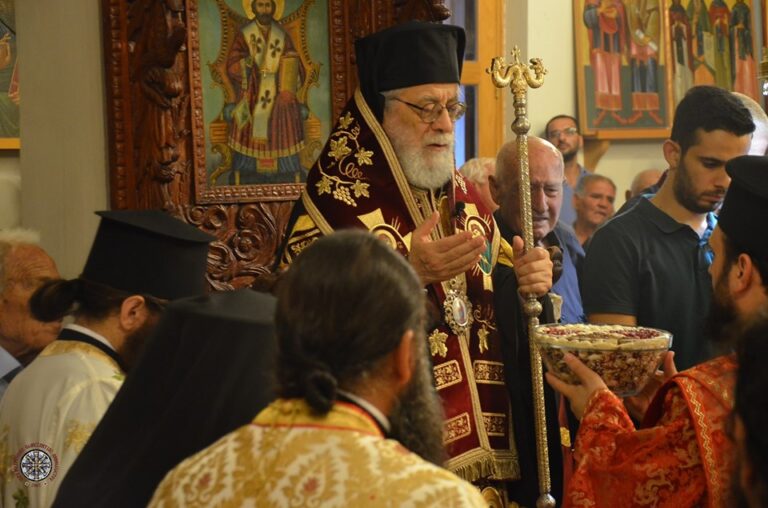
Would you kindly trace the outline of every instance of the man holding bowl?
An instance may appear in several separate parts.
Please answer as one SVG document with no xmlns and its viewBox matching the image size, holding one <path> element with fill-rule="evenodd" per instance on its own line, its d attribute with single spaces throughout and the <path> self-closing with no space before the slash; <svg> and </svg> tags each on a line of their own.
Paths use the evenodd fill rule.
<svg viewBox="0 0 768 508">
<path fill-rule="evenodd" d="M 729 339 L 733 333 L 768 307 L 768 225 L 752 219 L 768 215 L 768 156 L 742 156 L 731 160 L 725 167 L 732 181 L 724 201 L 718 224 L 708 242 L 715 256 L 710 269 L 714 291 L 708 322 L 713 337 L 718 338 L 726 354 L 677 374 L 669 352 L 664 363 L 666 381 L 653 396 L 639 429 L 635 428 L 621 400 L 611 392 L 601 378 L 572 355 L 566 355 L 565 362 L 581 381 L 581 385 L 569 385 L 547 372 L 548 383 L 568 398 L 574 413 L 581 421 L 576 441 L 574 474 L 566 487 L 565 505 L 616 506 L 617 500 L 624 506 L 731 506 L 729 496 L 732 444 L 727 435 L 726 421 L 733 404 L 733 389 L 737 367 Z"/>
</svg>

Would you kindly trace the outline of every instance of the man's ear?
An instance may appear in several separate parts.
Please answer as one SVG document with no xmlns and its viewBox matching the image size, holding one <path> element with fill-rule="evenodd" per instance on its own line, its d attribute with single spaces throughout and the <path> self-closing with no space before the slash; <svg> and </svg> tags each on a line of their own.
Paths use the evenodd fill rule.
<svg viewBox="0 0 768 508">
<path fill-rule="evenodd" d="M 415 335 L 413 331 L 409 329 L 404 332 L 399 344 L 392 353 L 392 361 L 394 380 L 396 387 L 398 391 L 406 387 L 412 378 L 415 365 L 414 346 Z"/>
<path fill-rule="evenodd" d="M 149 312 L 144 297 L 139 295 L 131 295 L 122 302 L 120 309 L 119 321 L 122 328 L 127 331 L 132 331 L 143 325 L 147 318 Z"/>
<path fill-rule="evenodd" d="M 731 291 L 736 295 L 744 293 L 751 289 L 756 283 L 762 283 L 759 279 L 759 272 L 756 270 L 752 260 L 749 255 L 745 253 L 741 253 L 738 257 L 735 264 L 731 267 Z"/>
<path fill-rule="evenodd" d="M 676 170 L 679 166 L 682 155 L 680 145 L 676 142 L 668 139 L 663 142 L 663 151 L 664 157 L 668 165 L 670 170 Z"/>
<path fill-rule="evenodd" d="M 489 174 L 488 177 L 488 184 L 492 199 L 495 203 L 500 204 L 501 202 L 501 193 L 495 175 Z"/>
</svg>

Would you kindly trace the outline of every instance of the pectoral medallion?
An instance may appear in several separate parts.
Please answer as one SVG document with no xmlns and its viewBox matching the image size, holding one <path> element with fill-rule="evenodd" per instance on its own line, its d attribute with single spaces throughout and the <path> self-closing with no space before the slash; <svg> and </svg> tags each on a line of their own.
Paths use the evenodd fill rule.
<svg viewBox="0 0 768 508">
<path fill-rule="evenodd" d="M 444 301 L 444 308 L 445 318 L 452 331 L 458 336 L 468 339 L 471 325 L 473 320 L 472 313 L 472 306 L 466 294 L 466 282 L 457 278 L 451 279 L 446 290 L 446 297 Z"/>
</svg>

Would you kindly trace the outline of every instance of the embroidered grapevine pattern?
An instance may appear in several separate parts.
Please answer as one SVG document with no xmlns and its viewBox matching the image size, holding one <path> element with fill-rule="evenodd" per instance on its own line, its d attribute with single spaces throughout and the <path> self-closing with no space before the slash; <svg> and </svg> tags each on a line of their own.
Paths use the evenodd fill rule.
<svg viewBox="0 0 768 508">
<path fill-rule="evenodd" d="M 324 170 L 322 161 L 318 161 L 318 169 L 321 175 L 320 181 L 315 184 L 319 195 L 330 194 L 336 199 L 354 207 L 357 207 L 357 199 L 370 197 L 369 184 L 361 181 L 365 179 L 362 167 L 368 165 L 373 165 L 372 158 L 374 152 L 360 145 L 358 139 L 360 128 L 355 122 L 351 114 L 348 112 L 339 119 L 339 129 L 332 134 L 328 156 L 330 163 L 329 167 Z M 335 165 L 338 165 L 338 173 L 349 178 L 349 181 L 325 172 Z"/>
</svg>

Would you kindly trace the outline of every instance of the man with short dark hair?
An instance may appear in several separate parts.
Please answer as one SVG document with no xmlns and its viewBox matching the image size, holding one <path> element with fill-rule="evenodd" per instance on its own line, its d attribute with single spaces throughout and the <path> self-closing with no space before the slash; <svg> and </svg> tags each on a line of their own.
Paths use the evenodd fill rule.
<svg viewBox="0 0 768 508">
<path fill-rule="evenodd" d="M 368 232 L 342 231 L 319 239 L 301 253 L 278 284 L 276 322 L 278 341 L 277 377 L 279 398 L 252 421 L 175 467 L 159 485 L 150 507 L 187 506 L 193 504 L 272 507 L 297 506 L 443 506 L 474 507 L 489 506 L 476 488 L 440 467 L 446 457 L 441 438 L 442 416 L 440 400 L 432 384 L 424 325 L 426 299 L 414 270 L 403 257 Z"/>
<path fill-rule="evenodd" d="M 16 230 L 0 231 L 0 399 L 13 378 L 28 364 L 33 360 L 42 349 L 55 339 L 60 329 L 61 323 L 57 321 L 44 323 L 34 318 L 29 309 L 29 299 L 38 287 L 49 280 L 60 278 L 55 262 L 38 244 L 38 235 L 30 231 Z"/>
<path fill-rule="evenodd" d="M 574 189 L 582 178 L 591 172 L 579 164 L 577 156 L 583 145 L 583 138 L 579 132 L 577 119 L 567 114 L 561 114 L 550 119 L 547 123 L 545 129 L 545 136 L 548 141 L 557 147 L 563 156 L 564 166 L 563 202 L 559 219 L 565 224 L 571 225 L 576 219 L 576 213 L 572 202 Z"/>
<path fill-rule="evenodd" d="M 765 155 L 768 150 L 768 116 L 760 105 L 753 99 L 741 93 L 732 92 L 733 96 L 740 100 L 750 113 L 755 127 L 752 137 L 748 154 L 753 155 Z M 658 192 L 667 174 L 667 170 L 663 172 L 655 169 L 648 169 L 637 174 L 633 180 L 631 190 L 625 191 L 626 201 L 618 211 L 619 214 L 633 207 L 643 194 L 649 199 Z"/>
<path fill-rule="evenodd" d="M 749 111 L 729 92 L 709 85 L 691 88 L 677 107 L 670 139 L 664 141 L 663 152 L 669 166 L 667 177 L 657 194 L 650 199 L 641 198 L 633 208 L 605 223 L 592 237 L 585 261 L 581 280 L 585 311 L 589 322 L 649 326 L 671 331 L 674 337 L 673 347 L 679 367 L 688 368 L 707 359 L 711 353 L 703 335 L 700 316 L 706 315 L 711 297 L 711 280 L 708 270 L 712 256 L 706 243 L 716 223 L 714 212 L 720 205 L 731 180 L 724 169 L 727 161 L 748 152 L 754 127 Z"/>
<path fill-rule="evenodd" d="M 474 188 L 456 171 L 454 164 L 454 125 L 467 108 L 458 95 L 465 40 L 461 27 L 410 21 L 357 40 L 356 51 L 360 86 L 342 113 L 309 176 L 300 200 L 295 204 L 280 261 L 287 267 L 301 250 L 321 236 L 343 228 L 367 229 L 405 256 L 416 271 L 429 298 L 442 315 L 428 335 L 437 387 L 446 411 L 445 441 L 450 457 L 447 467 L 462 477 L 496 490 L 495 495 L 503 497 L 503 481 L 520 476 L 511 432 L 509 399 L 503 384 L 503 361 L 493 305 L 492 271 L 499 255 L 500 238 L 491 212 L 483 206 Z M 514 268 L 522 292 L 543 295 L 551 288 L 552 264 L 545 250 L 535 247 L 523 255 L 522 238 L 514 241 Z"/>
<path fill-rule="evenodd" d="M 204 293 L 208 243 L 214 238 L 160 211 L 122 211 L 97 212 L 102 218 L 81 276 L 71 280 L 56 279 L 43 284 L 32 296 L 30 304 L 33 315 L 42 322 L 57 321 L 71 314 L 75 322 L 64 326 L 56 340 L 50 343 L 30 365 L 16 377 L 0 403 L 0 449 L 5 450 L 0 467 L 5 472 L 0 483 L 0 498 L 8 507 L 24 501 L 29 506 L 45 508 L 53 501 L 61 481 L 120 388 L 126 372 L 133 366 L 167 301 Z M 20 469 L 25 464 L 44 464 L 50 467 Z"/>
<path fill-rule="evenodd" d="M 768 223 L 753 219 L 768 215 L 768 157 L 742 156 L 727 162 L 727 174 L 732 180 L 720 213 L 719 222 L 708 241 L 715 257 L 709 269 L 713 294 L 708 320 L 710 331 L 724 354 L 677 374 L 669 352 L 665 361 L 666 382 L 654 394 L 637 431 L 621 400 L 609 390 L 602 379 L 570 353 L 563 360 L 580 379 L 581 385 L 567 385 L 550 373 L 546 374 L 549 384 L 569 398 L 572 411 L 581 419 L 574 452 L 576 462 L 574 475 L 568 487 L 564 506 L 614 506 L 619 499 L 622 506 L 667 506 L 681 508 L 700 506 L 735 506 L 729 492 L 733 451 L 726 424 L 733 405 L 733 390 L 737 369 L 731 334 L 768 310 Z M 755 400 L 764 407 L 764 393 Z M 653 385 L 643 392 L 653 395 Z"/>
<path fill-rule="evenodd" d="M 577 216 L 572 225 L 580 244 L 584 246 L 598 228 L 614 215 L 614 203 L 616 195 L 616 187 L 612 180 L 604 175 L 590 174 L 580 180 L 576 187 L 573 199 L 573 204 Z"/>
</svg>

